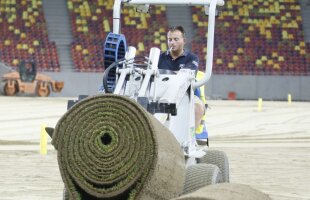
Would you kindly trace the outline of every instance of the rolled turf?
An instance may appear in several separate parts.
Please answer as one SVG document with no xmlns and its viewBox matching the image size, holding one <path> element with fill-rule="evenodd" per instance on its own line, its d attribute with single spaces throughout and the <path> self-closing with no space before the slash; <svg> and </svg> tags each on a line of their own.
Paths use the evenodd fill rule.
<svg viewBox="0 0 310 200">
<path fill-rule="evenodd" d="M 58 152 L 58 162 L 61 175 L 69 194 L 70 199 L 125 199 L 170 199 L 178 196 L 182 193 L 185 176 L 185 171 L 184 156 L 180 146 L 170 131 L 161 124 L 138 104 L 134 101 L 126 97 L 115 95 L 104 94 L 89 97 L 80 101 L 68 110 L 58 122 L 54 130 L 52 142 Z"/>
</svg>

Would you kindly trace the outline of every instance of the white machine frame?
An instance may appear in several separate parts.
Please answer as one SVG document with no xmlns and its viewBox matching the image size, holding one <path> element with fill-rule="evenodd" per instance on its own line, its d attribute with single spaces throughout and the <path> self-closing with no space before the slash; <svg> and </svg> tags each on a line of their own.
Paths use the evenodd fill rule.
<svg viewBox="0 0 310 200">
<path fill-rule="evenodd" d="M 195 80 L 195 72 L 189 69 L 182 69 L 175 74 L 161 74 L 157 66 L 160 54 L 160 50 L 156 47 L 151 48 L 145 68 L 135 67 L 134 58 L 135 58 L 136 48 L 131 46 L 127 50 L 124 61 L 122 61 L 123 67 L 116 70 L 116 85 L 113 93 L 130 97 L 136 100 L 143 105 L 143 101 L 145 106 L 154 105 L 154 112 L 150 112 L 172 132 L 183 149 L 184 153 L 187 158 L 187 165 L 195 163 L 196 158 L 200 158 L 206 154 L 205 149 L 198 146 L 195 137 L 195 124 L 194 101 L 194 90 L 199 87 L 206 84 L 211 77 L 213 61 L 214 33 L 216 10 L 216 6 L 224 6 L 224 0 L 165 0 L 164 5 L 201 5 L 205 6 L 206 13 L 208 13 L 208 29 L 207 52 L 206 56 L 207 60 L 205 74 L 202 80 L 198 81 Z M 113 14 L 113 33 L 120 34 L 120 14 L 122 4 L 136 5 L 145 10 L 140 6 L 145 6 L 147 11 L 149 5 L 163 4 L 163 0 L 115 0 Z M 169 109 L 175 109 L 176 113 L 172 114 L 168 112 L 157 112 L 159 107 Z"/>
</svg>

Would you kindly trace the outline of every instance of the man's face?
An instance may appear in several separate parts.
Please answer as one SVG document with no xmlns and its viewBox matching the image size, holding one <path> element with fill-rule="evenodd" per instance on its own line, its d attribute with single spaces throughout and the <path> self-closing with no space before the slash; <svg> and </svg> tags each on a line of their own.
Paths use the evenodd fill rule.
<svg viewBox="0 0 310 200">
<path fill-rule="evenodd" d="M 184 47 L 185 41 L 185 40 L 182 34 L 179 30 L 174 30 L 176 31 L 169 31 L 167 35 L 168 42 L 168 46 L 171 51 L 182 51 Z"/>
</svg>

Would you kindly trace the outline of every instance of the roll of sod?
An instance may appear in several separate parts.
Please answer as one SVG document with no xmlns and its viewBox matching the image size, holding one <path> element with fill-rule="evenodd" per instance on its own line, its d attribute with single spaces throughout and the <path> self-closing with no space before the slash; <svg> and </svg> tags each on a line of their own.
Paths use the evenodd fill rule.
<svg viewBox="0 0 310 200">
<path fill-rule="evenodd" d="M 183 153 L 178 143 L 170 131 L 138 104 L 134 101 L 126 97 L 115 95 L 104 94 L 89 97 L 80 101 L 68 110 L 58 122 L 55 128 L 52 142 L 58 152 L 58 161 L 60 172 L 70 199 L 83 199 L 87 200 L 96 199 L 170 199 L 178 196 L 182 193 L 185 176 L 185 166 Z"/>
</svg>

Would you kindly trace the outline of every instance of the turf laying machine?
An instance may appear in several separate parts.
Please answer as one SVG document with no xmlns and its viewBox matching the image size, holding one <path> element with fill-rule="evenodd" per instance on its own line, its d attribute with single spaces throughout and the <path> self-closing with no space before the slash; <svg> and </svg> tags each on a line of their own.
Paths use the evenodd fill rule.
<svg viewBox="0 0 310 200">
<path fill-rule="evenodd" d="M 216 7 L 224 5 L 224 0 L 168 0 L 164 1 L 154 0 L 115 0 L 113 15 L 113 32 L 108 35 L 104 47 L 105 65 L 106 69 L 103 76 L 103 92 L 93 96 L 82 97 L 77 100 L 68 102 L 68 110 L 58 122 L 55 128 L 47 128 L 47 131 L 52 138 L 52 143 L 57 151 L 60 171 L 65 186 L 64 199 L 116 199 L 123 200 L 132 199 L 151 200 L 180 198 L 181 195 L 190 193 L 205 186 L 210 185 L 229 182 L 229 169 L 227 155 L 223 152 L 210 149 L 206 146 L 197 145 L 195 134 L 194 91 L 207 82 L 211 75 L 212 69 L 214 32 Z M 147 57 L 136 56 L 136 48 L 131 46 L 127 48 L 125 36 L 120 33 L 120 14 L 122 5 L 135 5 L 138 10 L 147 12 L 150 5 L 164 4 L 204 5 L 209 16 L 206 71 L 203 79 L 198 82 L 195 78 L 195 72 L 189 69 L 182 69 L 177 72 L 159 70 L 157 66 L 160 53 L 160 49 L 152 47 Z"/>
</svg>

